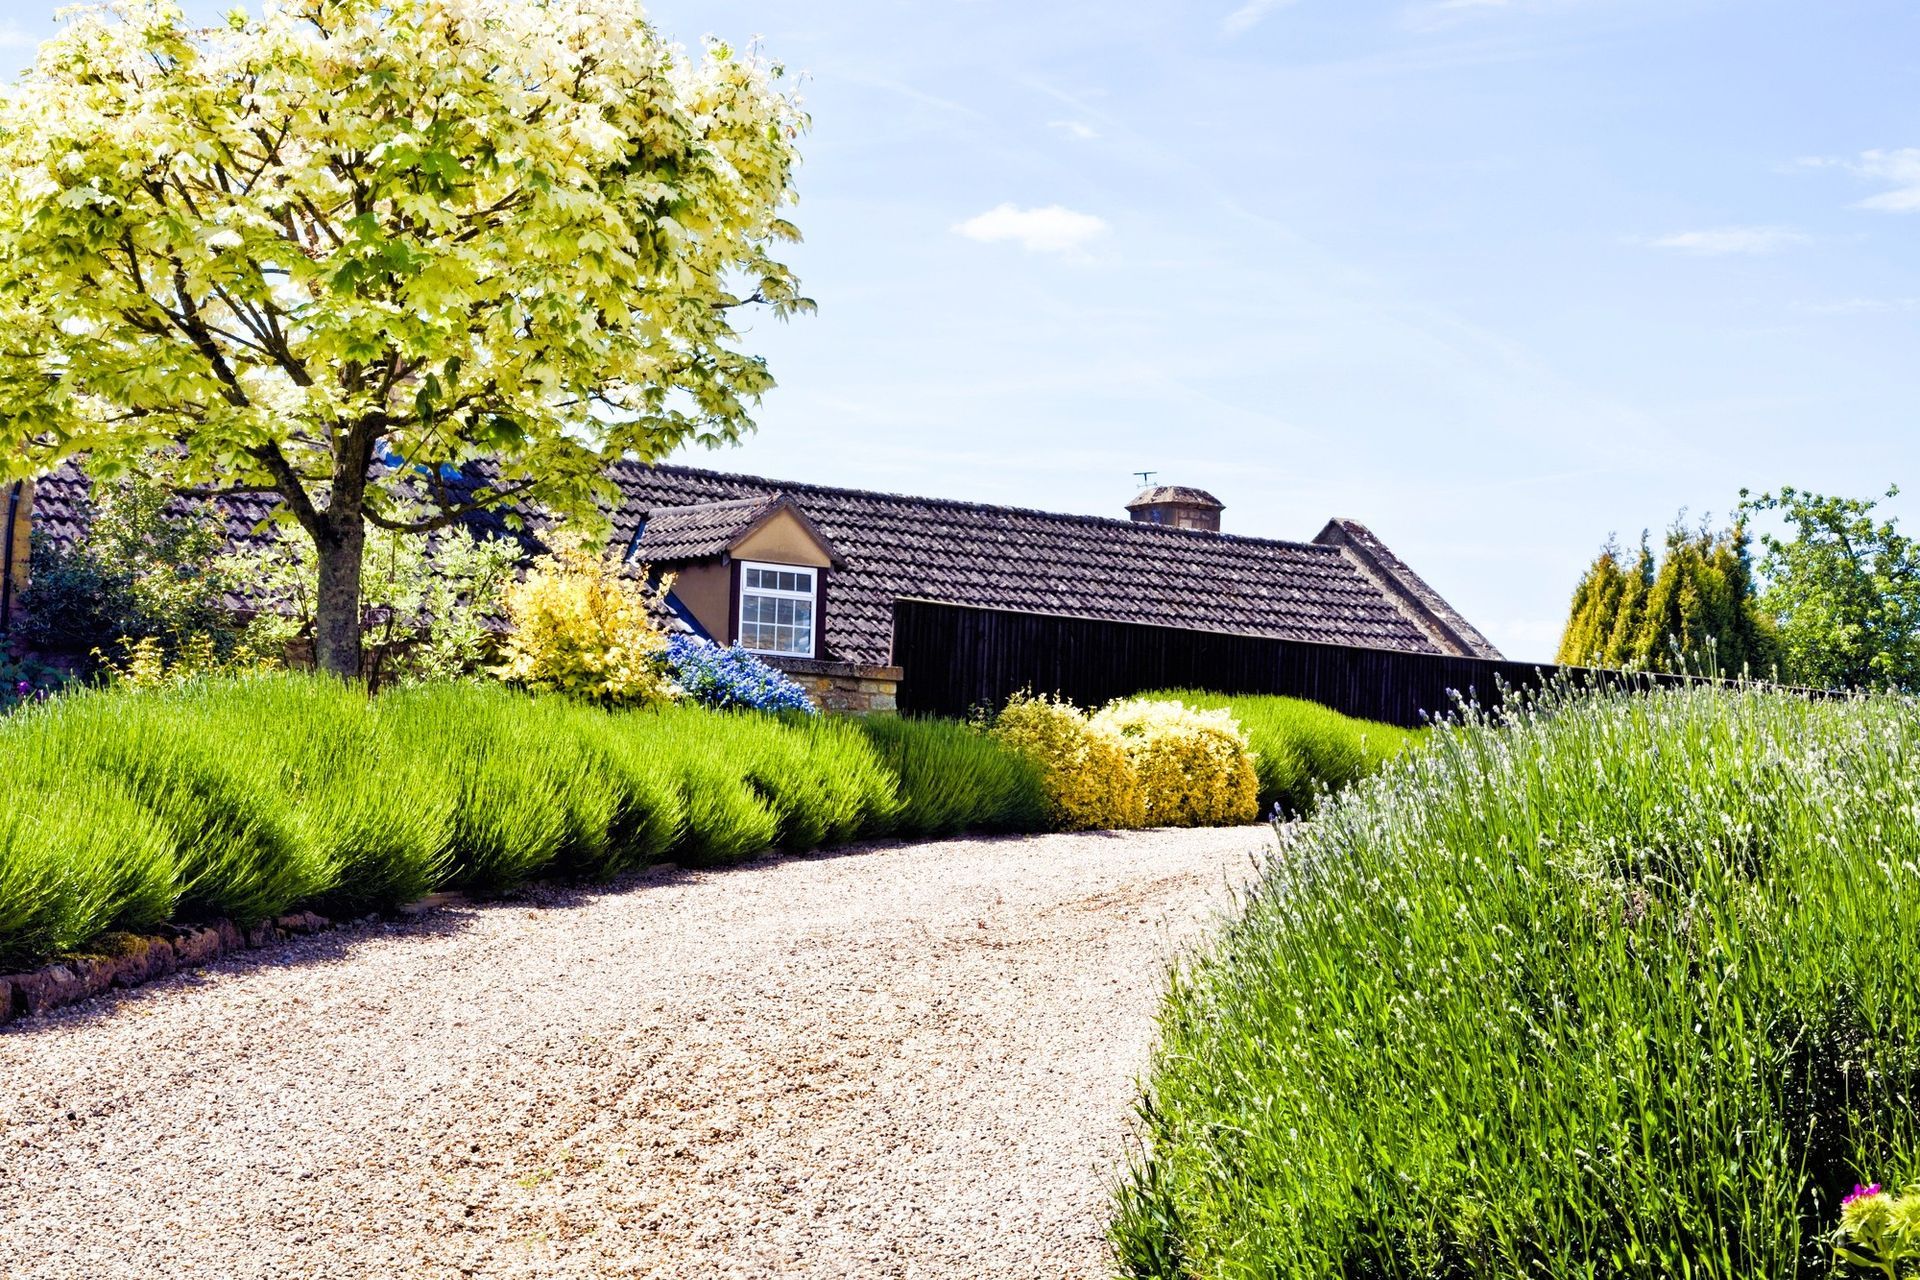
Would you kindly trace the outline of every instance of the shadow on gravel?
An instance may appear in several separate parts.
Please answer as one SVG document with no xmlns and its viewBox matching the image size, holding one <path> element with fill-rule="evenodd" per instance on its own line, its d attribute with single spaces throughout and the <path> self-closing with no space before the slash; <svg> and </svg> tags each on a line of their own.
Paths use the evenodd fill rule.
<svg viewBox="0 0 1920 1280">
<path fill-rule="evenodd" d="M 773 849 L 737 862 L 705 866 L 688 866 L 667 862 L 622 874 L 605 882 L 536 882 L 504 894 L 473 898 L 420 911 L 342 922 L 322 932 L 288 939 L 264 947 L 228 953 L 207 964 L 177 972 L 133 988 L 119 989 L 33 1017 L 20 1017 L 0 1027 L 0 1037 L 32 1037 L 35 1033 L 108 1019 L 124 1008 L 151 999 L 164 999 L 179 989 L 258 969 L 326 966 L 349 961 L 364 943 L 388 937 L 452 937 L 468 931 L 477 913 L 506 907 L 539 910 L 575 908 L 603 897 L 800 862 L 823 862 L 930 844 L 1019 844 L 1050 833 L 1027 834 L 969 834 L 926 840 L 881 839 L 793 853 Z M 1120 832 L 1081 832 L 1074 835 L 1122 838 Z"/>
</svg>

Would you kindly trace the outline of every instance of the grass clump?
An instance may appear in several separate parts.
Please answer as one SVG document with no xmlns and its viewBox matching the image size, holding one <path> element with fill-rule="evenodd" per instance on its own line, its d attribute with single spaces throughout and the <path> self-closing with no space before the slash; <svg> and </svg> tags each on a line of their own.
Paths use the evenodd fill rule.
<svg viewBox="0 0 1920 1280">
<path fill-rule="evenodd" d="M 1025 832 L 1045 829 L 1049 805 L 1039 766 L 973 725 L 949 720 L 870 715 L 858 722 L 887 770 L 897 779 L 898 807 L 892 822 L 892 833 L 904 837 L 945 837 L 969 830 Z"/>
<path fill-rule="evenodd" d="M 1117 1195 L 1111 1234 L 1124 1272 L 1135 1277 L 1693 1277 L 1733 1280 L 1824 1274 L 1831 1263 L 1827 1230 L 1854 1183 L 1910 1184 L 1920 1172 L 1920 715 L 1891 697 L 1823 704 L 1758 690 L 1692 689 L 1543 699 L 1500 722 L 1434 729 L 1431 744 L 1327 803 L 1275 861 L 1238 922 L 1173 976 L 1141 1115 L 1144 1154 Z"/>
<path fill-rule="evenodd" d="M 610 804 L 607 837 L 597 851 L 592 845 L 577 846 L 575 853 L 589 855 L 561 868 L 575 874 L 602 879 L 664 858 L 685 836 L 688 824 L 688 804 L 680 773 L 658 734 L 650 731 L 653 714 L 645 711 L 605 712 L 584 705 L 568 703 L 557 707 L 558 716 L 592 762 L 594 772 L 608 788 Z"/>
<path fill-rule="evenodd" d="M 1342 790 L 1379 770 L 1385 763 L 1420 741 L 1425 730 L 1407 730 L 1383 723 L 1360 720 L 1307 700 L 1269 695 L 1228 695 L 1193 689 L 1177 689 L 1142 695 L 1149 699 L 1178 701 L 1194 708 L 1228 710 L 1242 728 L 1255 757 L 1260 812 L 1310 813 L 1322 794 Z"/>
<path fill-rule="evenodd" d="M 206 682 L 186 703 L 203 720 L 205 734 L 244 751 L 288 801 L 293 825 L 310 858 L 328 867 L 328 885 L 315 889 L 312 903 L 332 915 L 394 908 L 431 892 L 442 879 L 451 851 L 455 797 L 438 770 L 416 767 L 386 723 L 374 714 L 364 690 L 339 681 L 286 673 L 261 673 L 235 680 Z"/>
<path fill-rule="evenodd" d="M 722 714 L 690 708 L 665 707 L 628 716 L 627 732 L 648 737 L 662 757 L 671 762 L 672 773 L 685 803 L 685 829 L 673 849 L 674 858 L 691 865 L 717 865 L 740 860 L 770 847 L 779 836 L 780 820 L 748 781 L 730 749 L 737 746 L 738 735 Z"/>
<path fill-rule="evenodd" d="M 0 972 L 29 965 L 50 954 L 74 949 L 111 930 L 149 929 L 168 920 L 175 905 L 177 847 L 166 825 L 111 776 L 84 774 L 75 787 L 73 773 L 49 776 L 10 746 L 0 735 L 0 774 L 7 778 L 8 805 L 0 809 Z"/>
</svg>

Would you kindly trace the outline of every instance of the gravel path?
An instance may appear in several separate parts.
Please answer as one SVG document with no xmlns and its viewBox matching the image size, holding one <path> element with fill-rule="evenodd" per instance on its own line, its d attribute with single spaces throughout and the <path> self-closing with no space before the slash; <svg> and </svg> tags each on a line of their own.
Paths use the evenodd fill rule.
<svg viewBox="0 0 1920 1280">
<path fill-rule="evenodd" d="M 409 1277 L 1088 1277 L 1105 1275 L 1103 1219 L 1167 956 L 1209 921 L 1270 839 L 1261 828 L 954 841 L 764 862 L 720 872 L 653 871 L 605 893 L 557 892 L 309 938 L 0 1032 L 0 1270 L 10 1279 Z"/>
</svg>

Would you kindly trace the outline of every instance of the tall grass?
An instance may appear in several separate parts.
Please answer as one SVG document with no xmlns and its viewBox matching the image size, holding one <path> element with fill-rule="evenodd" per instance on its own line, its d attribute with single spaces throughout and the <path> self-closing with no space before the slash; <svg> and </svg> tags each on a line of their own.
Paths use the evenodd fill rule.
<svg viewBox="0 0 1920 1280">
<path fill-rule="evenodd" d="M 894 834 L 910 837 L 948 836 L 971 830 L 1020 832 L 1041 830 L 1046 826 L 1048 803 L 1039 767 L 970 724 L 950 720 L 869 716 L 858 723 L 897 782 L 899 807 L 892 824 Z"/>
<path fill-rule="evenodd" d="M 1920 716 L 1903 700 L 1813 703 L 1759 690 L 1695 690 L 1544 699 L 1504 724 L 1449 728 L 1322 808 L 1278 858 L 1237 923 L 1174 975 L 1141 1114 L 1145 1154 L 1117 1196 L 1112 1236 L 1125 1272 L 1140 1277 L 1695 1277 L 1731 1280 L 1823 1274 L 1829 1264 L 1820 1235 L 1853 1182 L 1908 1183 L 1920 1168 Z"/>
<path fill-rule="evenodd" d="M 194 686 L 177 711 L 201 719 L 201 733 L 244 752 L 286 799 L 296 833 L 310 857 L 327 867 L 329 884 L 315 892 L 314 904 L 334 914 L 395 907 L 419 898 L 439 884 L 451 853 L 455 797 L 434 769 L 421 766 L 370 709 L 365 691 L 343 683 L 292 674 L 264 674 Z"/>
<path fill-rule="evenodd" d="M 0 971 L 28 964 L 46 955 L 77 948 L 106 931 L 148 929 L 169 919 L 175 903 L 177 847 L 163 823 L 113 778 L 97 774 L 81 775 L 82 786 L 69 785 L 72 777 L 48 777 L 0 741 L 0 775 L 7 779 L 6 802 L 0 809 Z"/>
<path fill-rule="evenodd" d="M 660 735 L 652 731 L 653 713 L 645 711 L 607 712 L 585 705 L 563 703 L 557 710 L 568 730 L 577 736 L 595 775 L 607 789 L 611 803 L 608 828 L 601 856 L 563 864 L 563 871 L 600 879 L 643 866 L 667 856 L 685 837 L 688 827 L 688 803 L 682 775 Z"/>
<path fill-rule="evenodd" d="M 1203 690 L 1181 689 L 1141 695 L 1152 699 L 1173 699 L 1201 709 L 1228 708 L 1243 728 L 1256 755 L 1260 810 L 1270 814 L 1276 806 L 1289 815 L 1310 813 L 1321 795 L 1343 789 L 1379 770 L 1386 762 L 1419 741 L 1423 732 L 1350 717 L 1311 701 L 1270 695 L 1224 695 Z"/>
</svg>

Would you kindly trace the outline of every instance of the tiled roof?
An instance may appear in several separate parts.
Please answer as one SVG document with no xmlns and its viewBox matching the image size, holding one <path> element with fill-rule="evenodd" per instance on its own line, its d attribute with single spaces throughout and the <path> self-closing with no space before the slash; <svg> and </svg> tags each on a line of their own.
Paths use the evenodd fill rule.
<svg viewBox="0 0 1920 1280">
<path fill-rule="evenodd" d="M 784 496 L 808 519 L 844 563 L 829 575 L 823 633 L 828 657 L 882 665 L 890 659 L 893 600 L 911 597 L 968 605 L 1380 648 L 1498 657 L 1497 651 L 1365 528 L 1351 521 L 1332 521 L 1314 542 L 1277 541 L 1137 522 L 781 481 L 686 467 L 617 462 L 609 470 L 622 495 L 612 514 L 615 546 L 632 547 L 669 508 L 756 509 Z M 58 537 L 71 537 L 85 526 L 86 481 L 71 464 L 39 482 L 34 519 Z M 252 542 L 272 500 L 248 497 L 220 503 L 233 542 Z M 706 515 L 670 516 L 661 543 L 682 519 L 689 540 Z M 504 532 L 497 515 L 474 521 L 488 532 Z"/>
<path fill-rule="evenodd" d="M 624 497 L 614 516 L 617 537 L 630 541 L 644 513 L 782 494 L 792 499 L 839 548 L 846 566 L 829 577 L 823 636 L 830 657 L 881 664 L 890 658 L 893 600 L 910 596 L 969 605 L 1413 651 L 1471 653 L 1381 581 L 1390 570 L 1372 567 L 1336 545 L 1268 540 L 1109 519 L 789 482 L 692 468 L 620 462 L 610 470 Z"/>
<path fill-rule="evenodd" d="M 786 494 L 776 493 L 682 506 L 661 506 L 645 513 L 629 553 L 630 560 L 648 564 L 671 564 L 717 556 L 734 548 L 740 541 L 783 509 L 791 512 L 819 542 L 836 565 L 840 561 L 836 550 L 800 507 Z"/>
</svg>

